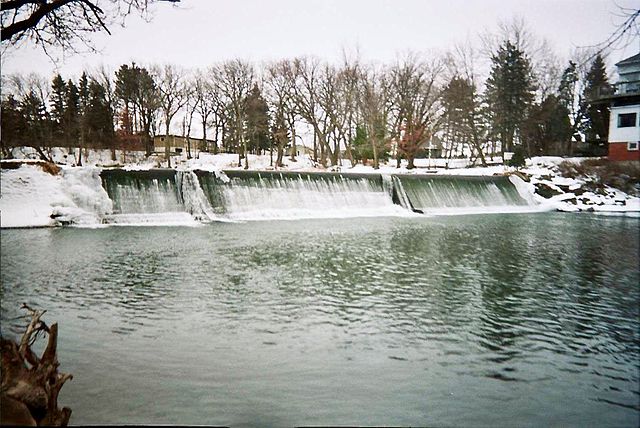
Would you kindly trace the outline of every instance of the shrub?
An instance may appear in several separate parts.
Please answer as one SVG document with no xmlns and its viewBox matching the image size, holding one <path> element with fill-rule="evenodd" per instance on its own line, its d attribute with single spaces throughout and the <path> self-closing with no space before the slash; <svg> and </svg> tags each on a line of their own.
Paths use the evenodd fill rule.
<svg viewBox="0 0 640 428">
<path fill-rule="evenodd" d="M 640 162 L 634 161 L 614 161 L 604 158 L 588 159 L 578 163 L 566 161 L 561 162 L 557 167 L 558 173 L 565 177 L 572 178 L 581 178 L 589 181 L 593 190 L 607 186 L 615 188 L 627 193 L 634 195 L 640 194 Z"/>
<path fill-rule="evenodd" d="M 507 161 L 507 165 L 510 166 L 518 168 L 521 167 L 525 166 L 525 162 L 526 156 L 524 148 L 521 146 L 515 146 L 512 158 Z"/>
</svg>

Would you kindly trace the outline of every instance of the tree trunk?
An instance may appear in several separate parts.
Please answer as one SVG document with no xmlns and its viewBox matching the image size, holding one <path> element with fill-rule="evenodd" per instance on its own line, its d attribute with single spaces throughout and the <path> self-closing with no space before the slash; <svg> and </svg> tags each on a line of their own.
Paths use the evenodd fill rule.
<svg viewBox="0 0 640 428">
<path fill-rule="evenodd" d="M 249 168 L 248 155 L 247 147 L 247 143 L 246 139 L 243 139 L 242 147 L 245 160 L 244 169 L 246 170 Z"/>
<path fill-rule="evenodd" d="M 318 163 L 318 155 L 317 138 L 317 134 L 314 129 L 313 140 L 313 158 L 314 162 Z"/>
<path fill-rule="evenodd" d="M 46 311 L 33 310 L 24 303 L 22 307 L 30 312 L 31 320 L 19 344 L 0 337 L 2 369 L 1 373 L 2 379 L 0 402 L 2 409 L 0 413 L 0 424 L 5 425 L 32 425 L 67 426 L 71 415 L 71 409 L 67 408 L 59 409 L 57 401 L 60 389 L 66 381 L 72 379 L 72 375 L 58 372 L 57 347 L 58 324 L 53 324 L 50 328 L 40 319 Z M 40 358 L 32 351 L 31 346 L 38 334 L 43 332 L 48 333 L 48 339 L 46 347 Z"/>
<path fill-rule="evenodd" d="M 292 142 L 291 155 L 290 160 L 293 162 L 297 161 L 296 160 L 296 139 L 295 126 L 290 126 L 292 137 Z"/>
<path fill-rule="evenodd" d="M 414 161 L 414 157 L 413 155 L 409 155 L 408 157 L 407 155 L 408 163 L 408 169 L 413 169 L 415 168 Z"/>
<path fill-rule="evenodd" d="M 373 153 L 374 160 L 373 158 L 374 164 L 374 169 L 379 169 L 379 164 L 378 153 L 377 142 L 375 138 L 371 138 Z"/>
<path fill-rule="evenodd" d="M 169 122 L 167 118 L 165 118 L 166 122 L 165 123 L 165 158 L 167 162 L 167 168 L 171 168 L 170 150 L 169 135 Z"/>
<path fill-rule="evenodd" d="M 277 168 L 283 167 L 284 148 L 287 142 L 278 140 L 277 150 L 276 167 L 279 167 Z"/>
</svg>

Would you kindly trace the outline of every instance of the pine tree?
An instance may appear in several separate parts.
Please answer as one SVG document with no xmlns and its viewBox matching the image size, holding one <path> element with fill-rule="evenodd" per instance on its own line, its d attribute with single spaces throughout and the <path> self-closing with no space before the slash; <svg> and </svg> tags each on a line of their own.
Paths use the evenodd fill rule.
<svg viewBox="0 0 640 428">
<path fill-rule="evenodd" d="M 543 155 L 557 155 L 556 146 L 559 142 L 562 147 L 566 141 L 571 139 L 572 127 L 569 118 L 569 111 L 560 97 L 554 95 L 550 95 L 543 100 L 541 104 L 532 106 L 526 121 L 524 122 L 522 130 L 522 137 L 528 156 Z"/>
<path fill-rule="evenodd" d="M 468 145 L 475 154 L 481 159 L 482 165 L 486 166 L 486 161 L 484 155 L 480 138 L 479 119 L 478 119 L 480 107 L 475 91 L 475 87 L 470 81 L 456 76 L 448 84 L 442 92 L 441 98 L 444 110 L 443 118 L 444 122 L 445 137 L 449 144 L 450 152 L 454 144 L 460 143 Z"/>
<path fill-rule="evenodd" d="M 570 131 L 568 131 L 563 151 L 565 155 L 573 155 L 573 147 L 572 140 L 581 141 L 580 133 L 584 131 L 585 125 L 586 104 L 582 93 L 579 93 L 578 87 L 580 80 L 576 62 L 570 61 L 568 66 L 563 72 L 558 90 L 558 103 L 563 106 L 567 113 L 570 126 Z"/>
<path fill-rule="evenodd" d="M 57 74 L 52 81 L 52 91 L 50 96 L 51 108 L 51 119 L 59 124 L 61 124 L 63 120 L 65 107 L 65 103 L 66 85 L 60 74 Z"/>
<path fill-rule="evenodd" d="M 66 85 L 60 74 L 57 74 L 52 81 L 52 91 L 50 97 L 52 126 L 53 126 L 53 137 L 55 142 L 59 144 L 63 142 L 64 136 L 64 123 L 63 125 L 64 117 L 65 105 Z"/>
<path fill-rule="evenodd" d="M 24 119 L 24 136 L 25 144 L 35 148 L 42 159 L 52 162 L 52 158 L 50 153 L 46 153 L 43 149 L 50 145 L 51 141 L 51 124 L 46 107 L 45 103 L 35 91 L 31 90 L 20 103 L 20 110 Z"/>
<path fill-rule="evenodd" d="M 601 96 L 611 93 L 611 86 L 608 80 L 604 60 L 600 54 L 597 54 L 586 76 L 586 85 L 584 91 L 584 99 L 587 103 L 586 112 L 585 135 L 587 141 L 600 142 L 607 142 L 608 136 L 609 116 L 610 112 L 608 103 L 597 102 Z"/>
<path fill-rule="evenodd" d="M 513 151 L 514 145 L 518 142 L 522 127 L 534 100 L 534 88 L 530 59 L 510 41 L 506 41 L 492 58 L 492 68 L 486 84 L 486 99 L 489 110 L 493 137 L 501 142 L 502 151 Z"/>
<path fill-rule="evenodd" d="M 2 147 L 2 153 L 5 158 L 12 158 L 10 148 L 25 145 L 24 138 L 26 130 L 26 125 L 24 117 L 21 111 L 19 102 L 10 93 L 1 103 L 1 110 L 0 117 L 1 121 L 0 128 L 2 131 L 2 138 L 0 138 L 0 143 Z"/>
<path fill-rule="evenodd" d="M 78 89 L 72 80 L 69 80 L 66 85 L 65 102 L 65 109 L 63 119 L 64 139 L 68 147 L 78 147 L 79 141 L 79 126 L 80 104 L 80 99 Z"/>
<path fill-rule="evenodd" d="M 87 137 L 101 147 L 106 145 L 111 146 L 113 142 L 114 135 L 114 131 L 112 118 L 109 104 L 106 98 L 106 92 L 103 86 L 93 79 L 88 86 L 88 99 L 85 113 L 86 119 Z"/>
<path fill-rule="evenodd" d="M 245 126 L 246 139 L 248 144 L 248 149 L 259 154 L 269 149 L 271 145 L 271 140 L 269 136 L 269 108 L 257 85 L 255 85 L 245 100 L 244 107 L 246 121 Z"/>
</svg>

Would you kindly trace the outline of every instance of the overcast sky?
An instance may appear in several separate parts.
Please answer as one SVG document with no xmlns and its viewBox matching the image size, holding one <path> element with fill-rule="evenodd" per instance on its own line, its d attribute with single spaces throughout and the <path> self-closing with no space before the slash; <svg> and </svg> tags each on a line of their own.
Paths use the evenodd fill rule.
<svg viewBox="0 0 640 428">
<path fill-rule="evenodd" d="M 177 8 L 168 3 L 154 5 L 154 18 L 148 23 L 133 15 L 127 19 L 125 28 L 112 27 L 112 35 L 97 34 L 92 38 L 101 52 L 90 54 L 69 54 L 55 65 L 40 49 L 26 46 L 4 53 L 2 60 L 2 74 L 36 71 L 46 76 L 58 71 L 67 77 L 104 64 L 115 70 L 120 64 L 135 61 L 140 64 L 173 63 L 188 67 L 205 67 L 218 61 L 237 57 L 254 61 L 284 58 L 308 54 L 333 61 L 339 58 L 343 49 L 352 51 L 358 48 L 364 60 L 391 62 L 398 53 L 436 49 L 443 51 L 468 39 L 477 42 L 479 33 L 497 30 L 498 21 L 522 17 L 530 30 L 539 37 L 548 39 L 561 57 L 576 47 L 596 44 L 606 39 L 622 20 L 614 15 L 619 10 L 616 4 L 629 7 L 638 6 L 637 1 L 619 0 L 432 0 L 183 0 Z M 624 50 L 612 51 L 608 63 L 612 64 L 640 51 L 640 40 L 636 40 Z"/>
</svg>

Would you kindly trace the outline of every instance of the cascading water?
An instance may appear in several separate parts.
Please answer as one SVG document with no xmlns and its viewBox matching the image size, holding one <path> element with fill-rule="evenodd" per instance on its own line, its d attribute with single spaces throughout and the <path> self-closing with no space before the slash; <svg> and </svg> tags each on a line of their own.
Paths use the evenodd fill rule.
<svg viewBox="0 0 640 428">
<path fill-rule="evenodd" d="M 397 187 L 405 193 L 414 208 L 428 214 L 455 214 L 493 212 L 514 212 L 531 211 L 536 209 L 531 200 L 525 200 L 509 177 L 501 176 L 396 176 Z"/>
<path fill-rule="evenodd" d="M 196 220 L 203 221 L 207 221 L 220 220 L 214 212 L 209 203 L 202 189 L 197 175 L 192 171 L 178 171 L 176 174 L 176 182 L 182 201 L 184 210 L 193 216 Z"/>
<path fill-rule="evenodd" d="M 393 203 L 391 196 L 384 188 L 380 175 L 352 175 L 307 173 L 303 174 L 294 173 L 252 172 L 228 171 L 230 182 L 224 185 L 210 175 L 206 179 L 201 181 L 211 204 L 217 212 L 222 212 L 228 218 L 234 220 L 249 220 L 352 217 L 402 215 L 407 212 Z"/>
<path fill-rule="evenodd" d="M 103 185 L 113 203 L 113 214 L 104 216 L 102 221 L 113 224 L 192 224 L 200 222 L 221 221 L 384 216 L 405 216 L 415 212 L 430 214 L 457 214 L 491 212 L 519 212 L 536 210 L 535 202 L 531 199 L 526 184 L 517 178 L 501 176 L 434 176 L 359 174 L 234 171 L 180 171 L 158 170 L 141 171 L 105 170 L 101 173 Z"/>
<path fill-rule="evenodd" d="M 415 209 L 408 196 L 400 180 L 397 176 L 392 176 L 391 179 L 392 179 L 393 197 L 394 202 L 398 204 L 407 210 L 417 212 L 417 211 L 422 212 Z"/>
<path fill-rule="evenodd" d="M 113 203 L 113 214 L 102 219 L 107 223 L 134 225 L 138 224 L 169 225 L 195 223 L 194 218 L 186 211 L 182 195 L 176 183 L 176 172 L 172 170 L 158 170 L 143 171 L 103 170 L 101 174 L 103 185 Z"/>
</svg>

